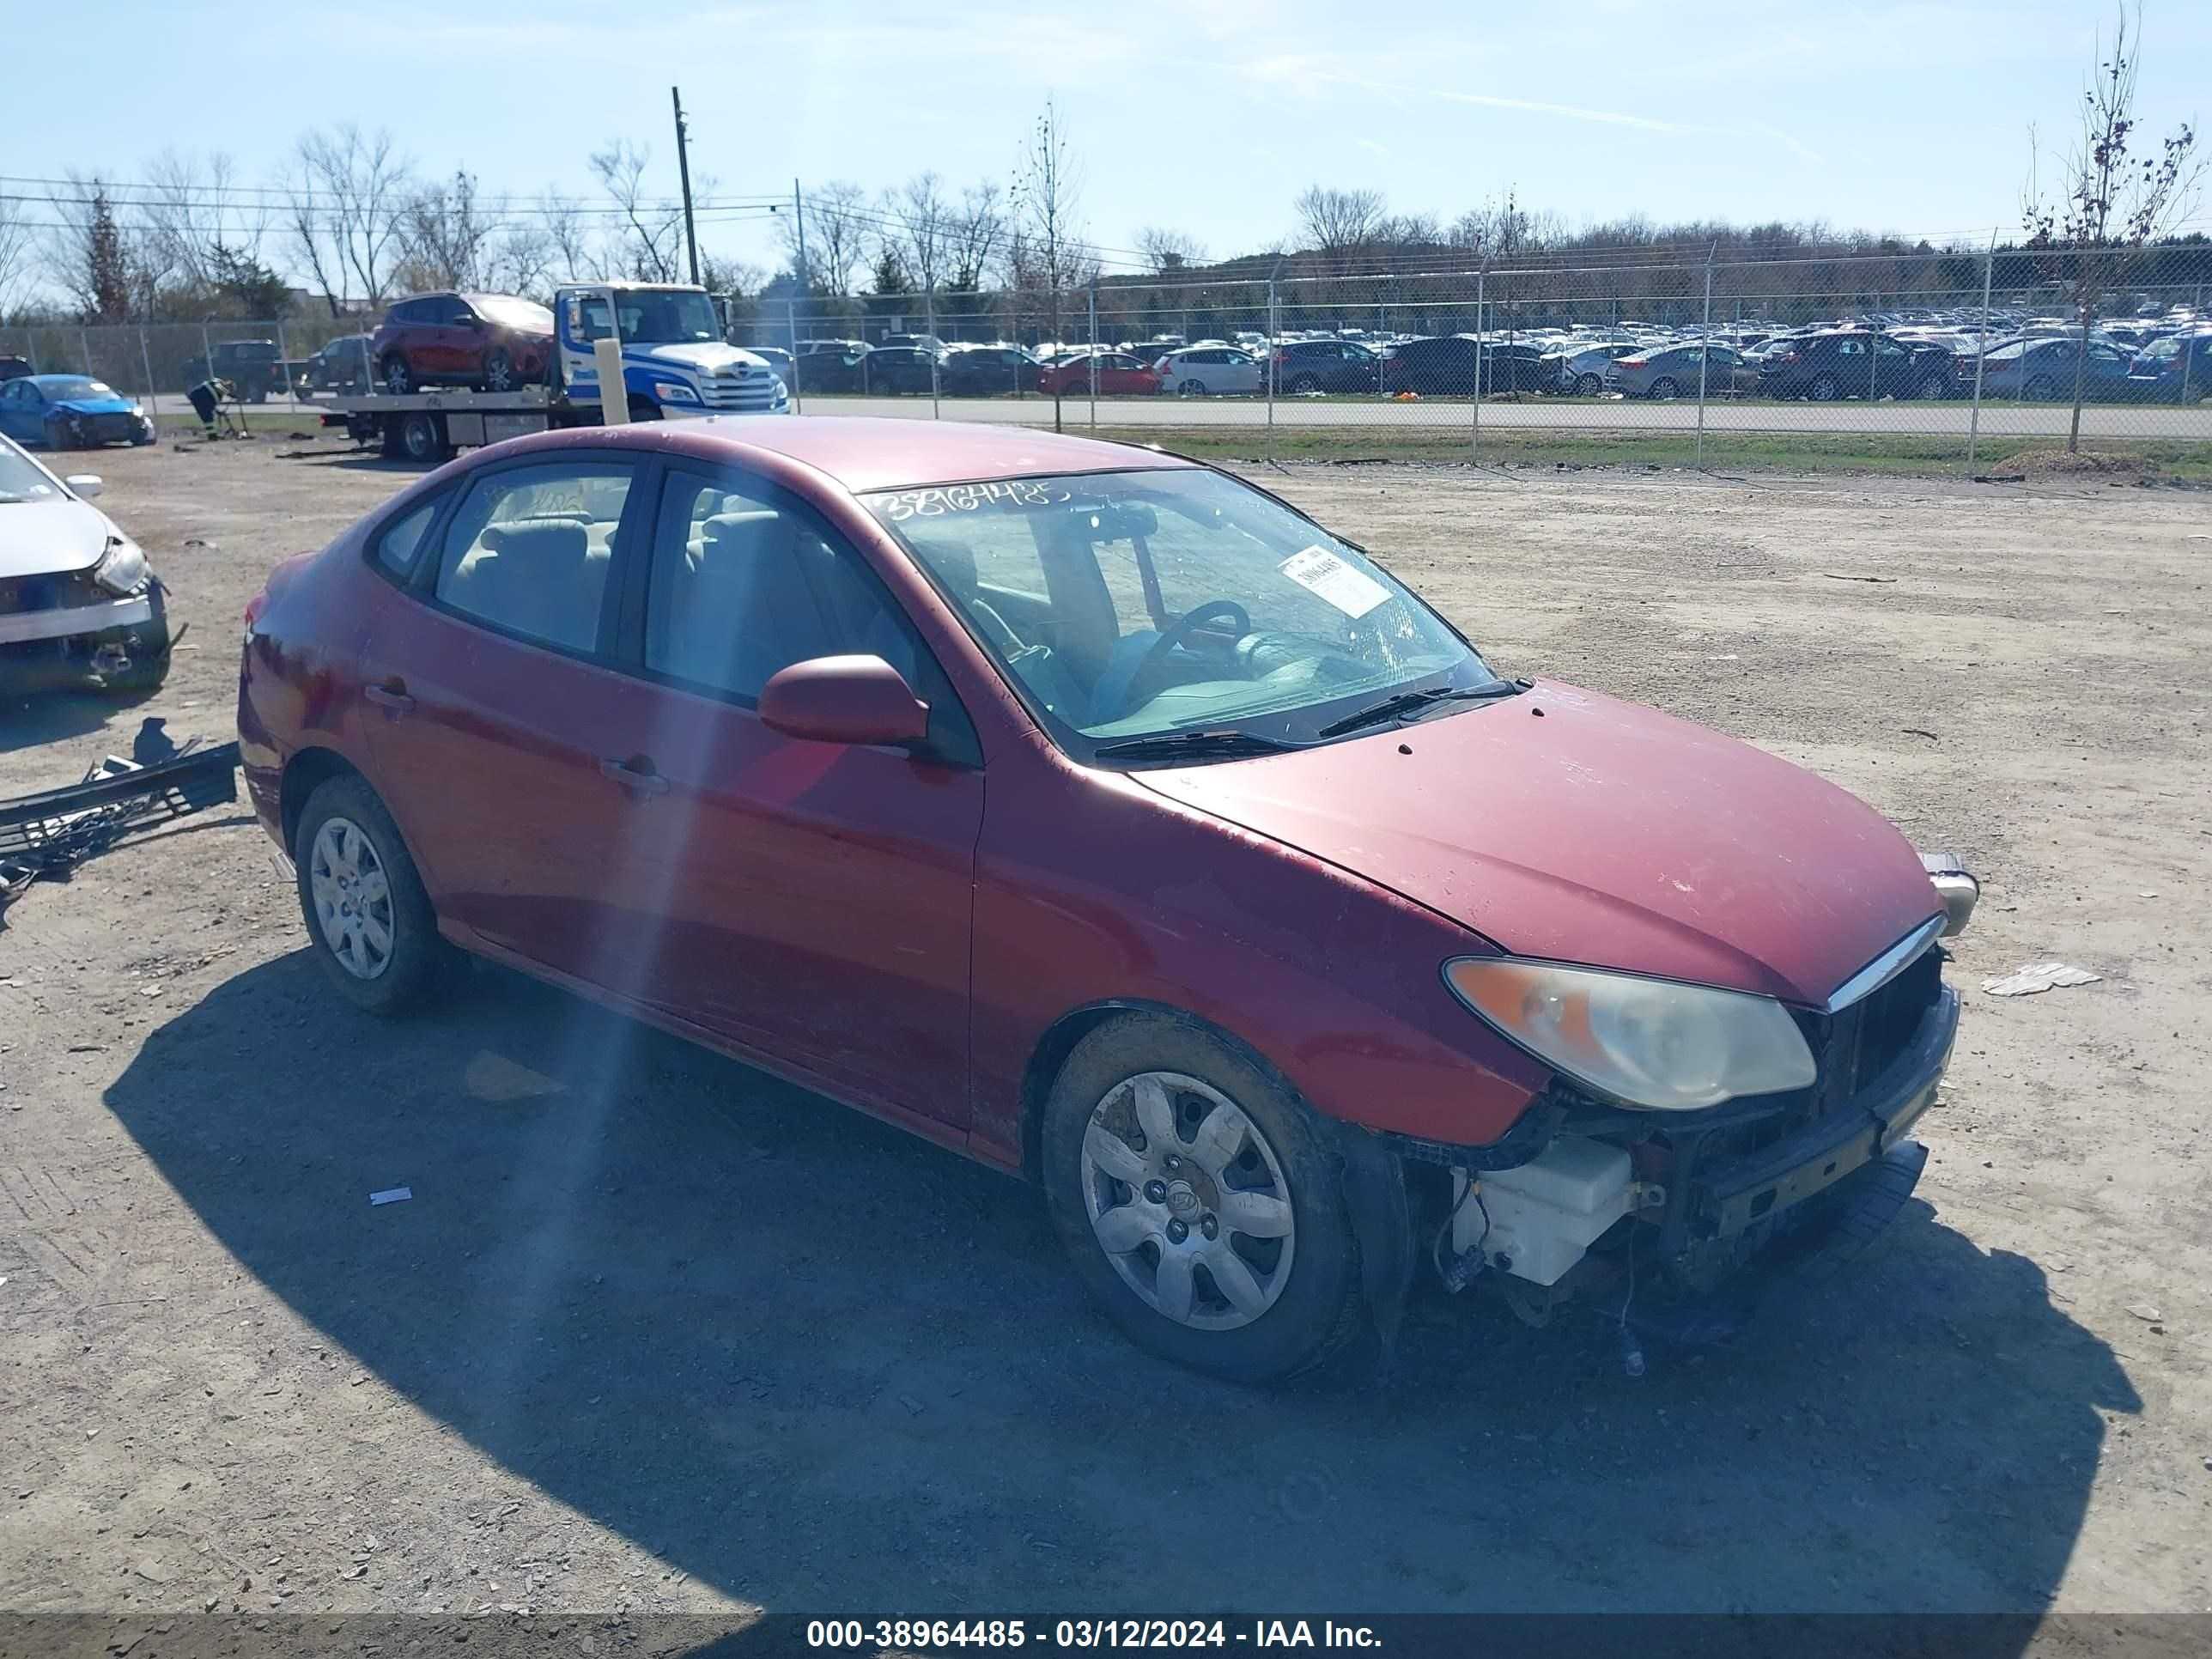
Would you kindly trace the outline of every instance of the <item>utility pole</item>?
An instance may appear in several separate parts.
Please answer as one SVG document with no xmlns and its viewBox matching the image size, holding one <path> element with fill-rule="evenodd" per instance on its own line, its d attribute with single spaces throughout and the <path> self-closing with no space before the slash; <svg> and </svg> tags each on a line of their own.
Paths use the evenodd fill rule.
<svg viewBox="0 0 2212 1659">
<path fill-rule="evenodd" d="M 799 297 L 803 301 L 811 296 L 811 284 L 804 231 L 803 205 L 799 179 L 795 177 L 793 182 L 793 201 Z"/>
<path fill-rule="evenodd" d="M 701 270 L 696 240 L 693 204 L 688 167 L 687 132 L 678 88 L 671 87 L 688 251 L 690 281 L 695 286 L 701 284 Z"/>
</svg>

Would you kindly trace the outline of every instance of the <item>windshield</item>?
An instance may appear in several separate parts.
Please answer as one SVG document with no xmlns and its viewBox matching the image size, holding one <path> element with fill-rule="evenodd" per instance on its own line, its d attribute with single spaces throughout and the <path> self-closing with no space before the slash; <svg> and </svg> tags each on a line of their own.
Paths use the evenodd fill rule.
<svg viewBox="0 0 2212 1659">
<path fill-rule="evenodd" d="M 1489 685 L 1497 678 L 1449 624 L 1362 553 L 1265 493 L 1212 471 L 1174 469 L 1022 479 L 883 492 L 862 501 L 926 569 L 1058 744 L 1081 760 L 1123 740 L 1199 729 L 1296 744 L 1325 738 L 1325 727 L 1395 691 Z"/>
<path fill-rule="evenodd" d="M 622 337 L 625 343 L 641 344 L 689 343 L 719 341 L 722 337 L 713 304 L 705 294 L 695 291 L 630 291 L 617 295 Z M 608 308 L 605 295 L 587 295 L 584 301 L 583 337 L 594 340 L 608 335 Z"/>
<path fill-rule="evenodd" d="M 41 382 L 41 389 L 47 400 L 53 402 L 96 398 L 111 398 L 116 395 L 107 384 L 90 378 L 72 376 L 48 378 Z"/>
<path fill-rule="evenodd" d="M 468 300 L 471 308 L 485 319 L 507 328 L 537 333 L 550 333 L 554 328 L 551 312 L 544 307 L 524 298 L 495 295 L 475 295 Z"/>
<path fill-rule="evenodd" d="M 38 465 L 3 441 L 0 441 L 0 505 L 40 501 L 57 501 L 62 499 L 62 492 Z"/>
</svg>

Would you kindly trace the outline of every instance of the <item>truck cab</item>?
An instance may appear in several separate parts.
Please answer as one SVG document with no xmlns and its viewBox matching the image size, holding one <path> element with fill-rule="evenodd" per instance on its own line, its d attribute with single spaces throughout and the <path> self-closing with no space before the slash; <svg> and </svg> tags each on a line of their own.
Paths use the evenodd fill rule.
<svg viewBox="0 0 2212 1659">
<path fill-rule="evenodd" d="M 724 342 L 720 319 L 711 298 L 702 287 L 672 284 L 611 283 L 563 286 L 555 295 L 559 383 L 567 402 L 582 412 L 601 404 L 601 387 L 595 343 L 619 335 L 626 401 L 631 419 L 672 418 L 733 413 L 789 413 L 789 396 L 782 379 L 765 360 Z"/>
</svg>

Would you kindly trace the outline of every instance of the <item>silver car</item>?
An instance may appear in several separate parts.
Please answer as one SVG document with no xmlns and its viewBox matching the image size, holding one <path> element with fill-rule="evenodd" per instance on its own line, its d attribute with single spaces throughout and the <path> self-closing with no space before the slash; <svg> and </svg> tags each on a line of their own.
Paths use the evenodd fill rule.
<svg viewBox="0 0 2212 1659">
<path fill-rule="evenodd" d="M 1730 346 L 1691 343 L 1642 349 L 1620 358 L 1610 364 L 1609 383 L 1626 396 L 1663 399 L 1698 396 L 1700 386 L 1700 358 L 1705 358 L 1704 386 L 1709 398 L 1729 392 L 1735 367 L 1741 362 L 1741 354 Z"/>
</svg>

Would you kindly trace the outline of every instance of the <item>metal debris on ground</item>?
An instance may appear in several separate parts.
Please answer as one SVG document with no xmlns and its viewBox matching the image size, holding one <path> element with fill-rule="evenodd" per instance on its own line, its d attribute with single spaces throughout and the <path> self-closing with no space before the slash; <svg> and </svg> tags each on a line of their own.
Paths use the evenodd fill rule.
<svg viewBox="0 0 2212 1659">
<path fill-rule="evenodd" d="M 238 745 L 235 741 L 204 749 L 197 738 L 179 744 L 166 734 L 163 720 L 154 716 L 143 721 L 130 759 L 111 755 L 89 769 L 82 782 L 0 803 L 0 912 L 36 879 L 64 879 L 76 866 L 135 832 L 237 799 Z"/>
<path fill-rule="evenodd" d="M 410 1188 L 404 1186 L 372 1193 L 369 1196 L 369 1202 L 374 1206 L 409 1200 L 413 1197 Z"/>
<path fill-rule="evenodd" d="M 2027 964 L 2011 975 L 1985 979 L 1982 986 L 1986 994 L 1999 996 L 2016 996 L 2037 994 L 2053 988 L 2080 986 L 2100 981 L 2102 975 L 2057 962 Z"/>
</svg>

